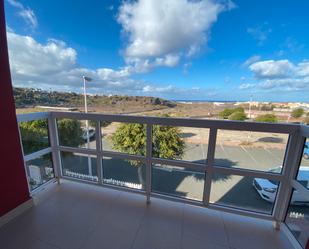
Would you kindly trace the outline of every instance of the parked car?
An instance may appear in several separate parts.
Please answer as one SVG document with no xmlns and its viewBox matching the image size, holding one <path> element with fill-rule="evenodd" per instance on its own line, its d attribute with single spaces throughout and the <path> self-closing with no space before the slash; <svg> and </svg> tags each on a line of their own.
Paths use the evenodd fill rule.
<svg viewBox="0 0 309 249">
<path fill-rule="evenodd" d="M 305 159 L 309 159 L 309 142 L 306 142 L 304 147 L 303 156 Z"/>
<path fill-rule="evenodd" d="M 93 139 L 95 136 L 95 129 L 91 128 L 88 129 L 89 135 L 89 140 Z M 86 142 L 87 140 L 87 129 L 84 129 L 82 136 L 82 137 Z"/>
<path fill-rule="evenodd" d="M 254 178 L 253 183 L 253 185 L 256 190 L 262 199 L 263 199 L 269 202 L 274 203 L 276 197 L 278 186 L 278 182 L 276 181 L 259 178 Z M 309 205 L 309 197 L 308 195 L 298 191 L 299 190 L 294 190 L 294 193 L 291 200 L 291 203 L 295 205 Z M 299 182 L 301 184 L 308 189 L 309 189 L 309 167 L 301 166 L 299 169 L 299 171 L 297 179 Z M 269 170 L 269 172 L 277 173 L 281 173 L 282 167 L 283 166 L 279 166 Z"/>
</svg>

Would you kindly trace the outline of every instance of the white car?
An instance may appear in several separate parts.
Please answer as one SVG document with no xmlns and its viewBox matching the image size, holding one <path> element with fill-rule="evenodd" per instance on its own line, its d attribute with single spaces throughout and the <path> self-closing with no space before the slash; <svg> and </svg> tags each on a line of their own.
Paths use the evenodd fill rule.
<svg viewBox="0 0 309 249">
<path fill-rule="evenodd" d="M 264 179 L 260 178 L 255 178 L 253 181 L 253 185 L 256 190 L 261 197 L 263 199 L 269 202 L 274 203 L 276 197 L 278 185 L 278 182 L 271 180 Z M 292 204 L 299 205 L 309 205 L 309 196 L 303 194 L 296 190 L 294 190 L 291 201 Z M 301 166 L 299 170 L 298 176 L 297 179 L 299 182 L 301 184 L 308 189 L 309 189 L 309 167 L 307 167 Z M 269 170 L 269 172 L 277 173 L 281 173 L 282 167 L 283 166 L 279 166 Z"/>
<path fill-rule="evenodd" d="M 89 134 L 89 139 L 90 141 L 93 137 L 94 139 L 95 133 L 95 129 L 91 128 L 88 130 Z M 87 138 L 87 129 L 84 129 L 82 136 L 82 137 L 86 142 Z"/>
</svg>

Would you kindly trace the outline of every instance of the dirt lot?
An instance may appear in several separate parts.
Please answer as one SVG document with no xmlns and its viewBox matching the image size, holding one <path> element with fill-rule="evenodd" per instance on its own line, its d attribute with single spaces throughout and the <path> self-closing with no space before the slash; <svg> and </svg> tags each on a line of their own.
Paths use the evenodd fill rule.
<svg viewBox="0 0 309 249">
<path fill-rule="evenodd" d="M 284 149 L 286 146 L 288 138 L 287 134 L 266 133 L 258 132 L 236 131 L 223 130 L 219 130 L 217 136 L 217 143 L 226 146 L 242 146 L 252 148 L 263 148 Z M 202 144 L 207 145 L 209 137 L 209 129 L 203 128 L 181 127 L 180 126 L 181 134 L 186 143 L 195 144 Z M 109 125 L 109 126 L 102 128 L 102 132 L 106 137 L 110 137 L 116 130 L 120 123 L 114 122 Z"/>
</svg>

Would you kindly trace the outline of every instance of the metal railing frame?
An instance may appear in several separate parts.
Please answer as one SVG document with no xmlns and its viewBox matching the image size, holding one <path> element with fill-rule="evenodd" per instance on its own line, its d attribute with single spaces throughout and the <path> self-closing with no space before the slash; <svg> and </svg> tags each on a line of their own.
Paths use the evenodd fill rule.
<svg viewBox="0 0 309 249">
<path fill-rule="evenodd" d="M 23 122 L 41 119 L 47 119 L 50 139 L 50 147 L 26 156 L 24 156 L 25 162 L 34 158 L 48 153 L 52 153 L 55 176 L 59 183 L 61 178 L 68 179 L 76 181 L 89 182 L 64 176 L 62 172 L 61 152 L 68 152 L 79 153 L 85 155 L 95 156 L 97 161 L 98 182 L 91 182 L 89 183 L 132 192 L 140 193 L 146 196 L 147 203 L 149 203 L 152 196 L 206 207 L 212 209 L 248 216 L 265 219 L 272 220 L 278 224 L 284 222 L 293 188 L 300 188 L 308 194 L 309 191 L 295 181 L 301 159 L 305 138 L 309 136 L 309 127 L 297 124 L 275 124 L 251 122 L 246 122 L 181 118 L 152 117 L 123 115 L 114 115 L 87 113 L 60 112 L 18 114 L 18 122 Z M 268 172 L 237 168 L 228 168 L 215 165 L 215 152 L 217 133 L 218 129 L 228 130 L 278 133 L 289 134 L 283 165 L 283 170 L 281 174 L 276 174 Z M 213 174 L 215 173 L 273 180 L 280 182 L 272 214 L 267 214 L 251 211 L 210 203 L 211 183 Z M 182 127 L 209 128 L 209 136 L 207 156 L 205 164 L 178 160 L 172 160 L 152 157 L 152 129 L 153 125 L 165 125 Z M 163 164 L 182 167 L 187 169 L 198 170 L 205 173 L 205 177 L 203 199 L 201 202 L 193 200 L 172 196 L 152 192 L 151 185 L 152 164 Z M 146 155 L 142 156 L 104 150 L 102 143 L 101 124 L 102 121 L 146 124 L 147 137 L 146 144 Z M 117 186 L 104 183 L 103 178 L 104 174 L 103 169 L 103 157 L 110 157 L 131 160 L 138 160 L 146 164 L 146 178 L 144 191 Z M 92 120 L 96 122 L 96 149 L 91 149 L 60 146 L 57 128 L 57 120 L 62 118 L 82 120 Z"/>
</svg>

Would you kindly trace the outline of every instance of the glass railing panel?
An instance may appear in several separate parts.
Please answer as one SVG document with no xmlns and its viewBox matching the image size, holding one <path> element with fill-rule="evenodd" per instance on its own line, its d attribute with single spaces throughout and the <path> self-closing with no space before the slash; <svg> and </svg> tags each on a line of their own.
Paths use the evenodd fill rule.
<svg viewBox="0 0 309 249">
<path fill-rule="evenodd" d="M 153 144 L 153 157 L 165 159 L 183 160 L 192 162 L 205 164 L 206 163 L 208 147 L 209 129 L 204 128 L 184 127 L 180 127 L 157 125 L 153 125 L 153 139 L 152 137 Z"/>
<path fill-rule="evenodd" d="M 33 190 L 45 183 L 54 178 L 54 171 L 52 157 L 51 153 L 47 154 L 32 160 L 27 161 L 26 164 L 26 168 L 28 176 L 29 186 L 30 184 L 30 189 Z"/>
<path fill-rule="evenodd" d="M 145 177 L 146 173 L 146 167 L 144 163 L 137 160 L 127 160 L 108 157 L 104 157 L 102 162 L 103 168 L 103 182 L 107 184 L 136 189 L 143 190 L 145 189 L 146 179 Z"/>
<path fill-rule="evenodd" d="M 306 246 L 307 242 L 309 239 L 309 189 L 307 193 L 304 193 L 298 190 L 294 190 L 291 199 L 286 218 L 285 222 L 288 227 L 294 236 L 304 249 Z"/>
<path fill-rule="evenodd" d="M 103 150 L 107 151 L 120 152 L 135 155 L 140 155 L 144 156 L 146 153 L 146 127 L 144 124 L 130 123 L 125 123 L 113 122 L 101 121 L 102 144 Z"/>
<path fill-rule="evenodd" d="M 46 148 L 50 147 L 49 137 L 48 130 L 48 124 L 47 119 L 41 119 L 37 120 L 23 122 L 20 122 L 19 125 L 20 132 L 22 144 L 24 155 L 27 155 L 38 151 Z"/>
<path fill-rule="evenodd" d="M 203 192 L 205 180 L 205 172 L 201 169 L 200 171 L 194 170 L 190 170 L 183 167 L 174 166 L 158 164 L 154 164 L 152 167 L 152 192 L 172 196 L 199 201 L 203 201 Z"/>
<path fill-rule="evenodd" d="M 62 118 L 57 120 L 57 125 L 58 133 L 59 145 L 63 146 L 74 147 L 85 148 L 96 149 L 96 137 L 95 132 L 96 122 L 91 120 L 78 120 L 72 119 Z"/>
<path fill-rule="evenodd" d="M 281 173 L 288 139 L 288 134 L 281 134 L 257 132 L 241 131 L 218 130 L 215 154 L 215 160 L 214 164 L 218 166 L 239 168 L 260 171 L 276 173 Z"/>
<path fill-rule="evenodd" d="M 277 194 L 278 188 L 278 182 L 261 178 L 257 178 L 240 176 L 236 175 L 220 174 L 217 173 L 213 175 L 210 198 L 210 203 L 216 204 L 229 207 L 251 211 L 264 213 L 271 214 L 273 209 Z"/>
<path fill-rule="evenodd" d="M 91 155 L 87 155 L 78 153 L 66 152 L 61 152 L 62 173 L 64 176 L 85 180 L 91 181 L 98 182 L 97 165 L 97 161 L 95 156 Z"/>
</svg>

